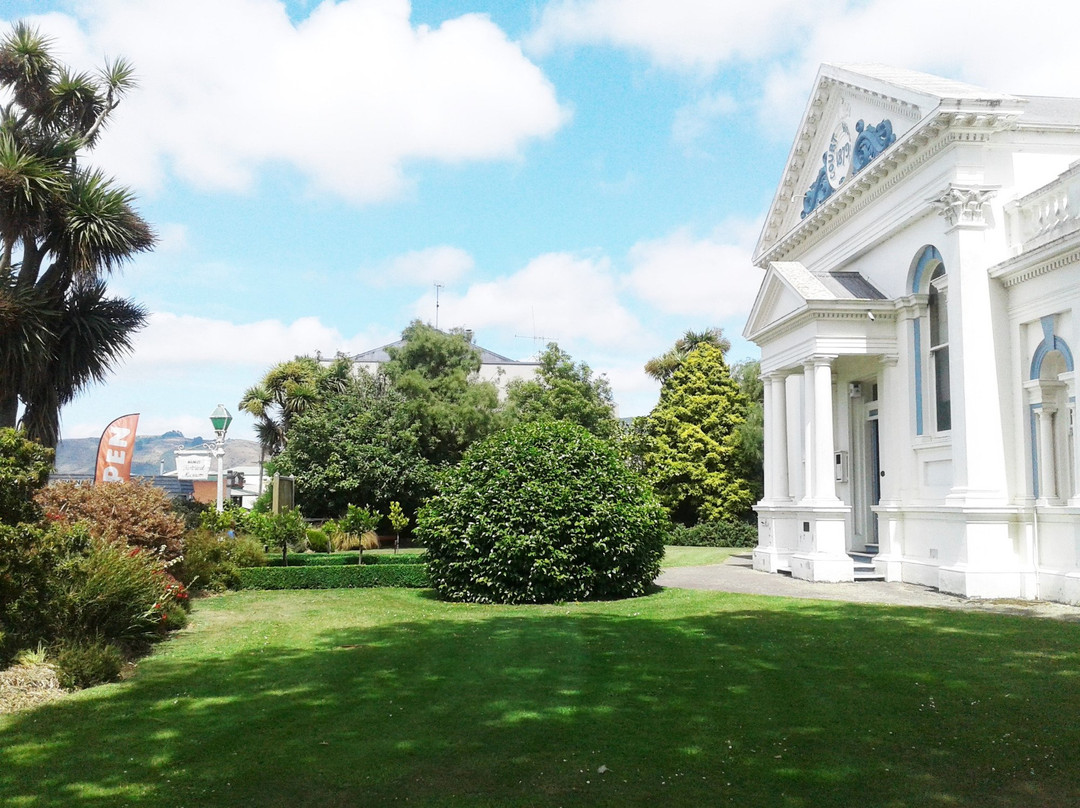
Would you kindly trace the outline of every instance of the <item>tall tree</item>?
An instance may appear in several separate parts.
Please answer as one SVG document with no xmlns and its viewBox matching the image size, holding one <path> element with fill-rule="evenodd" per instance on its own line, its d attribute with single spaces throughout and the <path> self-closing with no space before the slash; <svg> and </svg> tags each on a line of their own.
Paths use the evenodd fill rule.
<svg viewBox="0 0 1080 808">
<path fill-rule="evenodd" d="M 754 499 L 751 485 L 741 474 L 738 452 L 738 431 L 746 416 L 747 401 L 730 372 L 720 349 L 709 343 L 702 343 L 689 353 L 662 386 L 659 402 L 645 421 L 643 464 L 658 496 L 674 520 L 689 526 L 700 522 L 745 517 Z"/>
<path fill-rule="evenodd" d="M 417 439 L 422 455 L 435 464 L 456 463 L 469 445 L 495 432 L 503 423 L 496 385 L 479 379 L 481 360 L 480 351 L 472 344 L 470 335 L 460 331 L 444 332 L 415 320 L 402 332 L 403 345 L 389 349 L 390 359 L 384 366 L 384 373 L 404 399 L 404 406 L 410 417 L 410 427 Z"/>
<path fill-rule="evenodd" d="M 747 401 L 746 420 L 737 427 L 737 460 L 741 475 L 747 480 L 751 487 L 754 501 L 760 500 L 764 495 L 764 386 L 760 377 L 760 360 L 745 360 L 734 365 L 731 370 L 733 376 Z"/>
<path fill-rule="evenodd" d="M 110 63 L 96 75 L 73 72 L 50 55 L 51 42 L 32 27 L 18 22 L 0 43 L 0 85 L 10 102 L 0 110 L 0 426 L 16 426 L 22 404 L 22 423 L 29 436 L 50 447 L 58 443 L 60 409 L 91 382 L 102 381 L 131 346 L 132 334 L 145 323 L 145 310 L 130 301 L 107 298 L 104 278 L 140 251 L 150 250 L 155 239 L 149 225 L 133 210 L 131 192 L 80 161 L 93 148 L 124 93 L 134 85 L 132 66 L 121 59 Z"/>
<path fill-rule="evenodd" d="M 725 356 L 732 346 L 730 340 L 724 336 L 721 328 L 715 327 L 700 331 L 688 330 L 675 342 L 674 346 L 660 356 L 650 359 L 645 365 L 645 370 L 648 374 L 662 383 L 668 380 L 692 351 L 701 344 L 708 344 L 719 349 Z"/>
<path fill-rule="evenodd" d="M 288 442 L 277 458 L 276 467 L 281 473 L 295 475 L 297 482 L 297 503 L 308 517 L 340 517 L 351 504 L 386 514 L 392 502 L 400 502 L 410 517 L 433 489 L 434 475 L 432 467 L 420 454 L 416 438 L 411 429 L 403 397 L 396 391 L 381 385 L 367 372 L 363 372 L 342 389 L 328 392 L 318 404 L 297 415 L 290 424 Z"/>
<path fill-rule="evenodd" d="M 575 364 L 570 355 L 553 343 L 549 343 L 541 358 L 535 377 L 527 380 L 516 380 L 509 385 L 507 395 L 511 416 L 521 421 L 558 420 L 576 423 L 598 437 L 613 438 L 619 433 L 619 426 L 610 385 L 605 375 L 594 376 L 588 365 L 583 362 Z"/>
<path fill-rule="evenodd" d="M 246 390 L 238 405 L 239 409 L 254 416 L 256 433 L 264 454 L 277 455 L 286 446 L 293 420 L 317 404 L 328 394 L 344 391 L 349 386 L 351 364 L 345 357 L 338 357 L 328 366 L 323 366 L 319 360 L 310 356 L 298 356 L 293 359 L 281 362 L 271 368 L 260 382 Z"/>
</svg>

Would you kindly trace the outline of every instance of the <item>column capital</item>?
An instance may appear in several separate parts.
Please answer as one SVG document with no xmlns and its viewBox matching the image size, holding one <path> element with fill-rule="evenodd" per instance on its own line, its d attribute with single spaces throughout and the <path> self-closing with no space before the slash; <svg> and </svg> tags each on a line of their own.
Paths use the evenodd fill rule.
<svg viewBox="0 0 1080 808">
<path fill-rule="evenodd" d="M 988 226 L 985 214 L 985 207 L 997 192 L 997 187 L 977 186 L 963 186 L 950 183 L 944 193 L 930 201 L 939 214 L 943 216 L 951 228 L 960 227 L 982 229 Z"/>
<path fill-rule="evenodd" d="M 834 354 L 814 354 L 803 360 L 804 368 L 811 369 L 824 366 L 831 368 L 832 362 L 839 357 Z"/>
<path fill-rule="evenodd" d="M 890 367 L 897 367 L 899 360 L 899 354 L 882 354 L 880 360 L 883 366 Z"/>
</svg>

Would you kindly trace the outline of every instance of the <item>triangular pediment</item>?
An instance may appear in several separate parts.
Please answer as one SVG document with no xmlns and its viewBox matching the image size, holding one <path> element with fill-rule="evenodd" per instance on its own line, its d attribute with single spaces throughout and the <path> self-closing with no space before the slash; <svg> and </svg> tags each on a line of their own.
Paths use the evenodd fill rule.
<svg viewBox="0 0 1080 808">
<path fill-rule="evenodd" d="M 899 144 L 944 105 L 950 109 L 990 103 L 1021 102 L 1016 98 L 969 85 L 916 72 L 879 65 L 825 65 L 820 69 L 753 258 L 761 266 L 772 248 L 832 199 L 840 195 L 854 179 L 868 176 L 867 170 L 888 153 L 895 152 Z"/>
<path fill-rule="evenodd" d="M 747 339 L 753 340 L 754 336 L 769 326 L 783 320 L 806 307 L 808 300 L 820 298 L 828 294 L 824 287 L 803 265 L 796 262 L 772 262 L 767 268 L 743 333 Z"/>
</svg>

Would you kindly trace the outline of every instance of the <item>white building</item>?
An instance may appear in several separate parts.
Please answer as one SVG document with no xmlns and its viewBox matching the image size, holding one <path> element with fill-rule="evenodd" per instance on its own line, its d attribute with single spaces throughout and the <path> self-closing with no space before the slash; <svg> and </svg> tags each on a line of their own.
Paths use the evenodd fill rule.
<svg viewBox="0 0 1080 808">
<path fill-rule="evenodd" d="M 845 581 L 864 574 L 927 585 L 964 596 L 1034 598 L 1080 603 L 1080 474 L 1074 426 L 1076 386 L 1073 355 L 1080 340 L 1080 100 L 1007 95 L 923 74 L 877 66 L 825 66 L 820 70 L 754 256 L 765 274 L 744 334 L 760 346 L 766 391 L 765 496 L 759 504 L 759 544 L 753 555 L 755 568 L 816 581 Z"/>
<path fill-rule="evenodd" d="M 479 346 L 474 345 L 480 355 L 480 369 L 478 375 L 480 381 L 494 382 L 501 398 L 505 396 L 508 385 L 515 380 L 528 380 L 532 378 L 541 364 L 534 361 L 523 361 L 507 358 Z M 389 349 L 404 347 L 405 340 L 398 341 L 348 357 L 353 363 L 355 368 L 363 368 L 375 376 L 379 367 L 390 360 Z M 470 340 L 472 332 L 467 332 Z"/>
</svg>

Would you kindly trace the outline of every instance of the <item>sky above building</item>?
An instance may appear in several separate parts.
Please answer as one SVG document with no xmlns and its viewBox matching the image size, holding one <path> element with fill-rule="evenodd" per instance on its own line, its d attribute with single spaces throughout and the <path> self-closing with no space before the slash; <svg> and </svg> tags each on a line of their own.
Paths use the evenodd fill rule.
<svg viewBox="0 0 1080 808">
<path fill-rule="evenodd" d="M 273 0 L 0 0 L 0 30 L 23 18 L 53 38 L 56 56 L 82 70 L 119 55 L 134 63 L 140 84 L 124 101 L 97 149 L 86 158 L 131 188 L 159 237 L 155 252 L 137 257 L 109 282 L 113 293 L 141 302 L 151 314 L 130 355 L 108 382 L 91 387 L 62 412 L 62 437 L 96 436 L 118 414 L 141 412 L 140 434 L 209 435 L 209 413 L 221 402 L 236 415 L 229 437 L 253 437 L 251 418 L 235 411 L 241 395 L 274 364 L 299 354 L 357 353 L 392 341 L 412 319 L 473 330 L 480 345 L 511 358 L 528 359 L 550 341 L 609 377 L 623 416 L 649 413 L 660 390 L 641 368 L 687 330 L 720 326 L 732 340 L 731 361 L 757 356 L 741 334 L 762 275 L 749 260 L 820 63 L 881 62 L 1024 95 L 1080 96 L 1080 52 L 1074 44 L 1080 6 L 1066 2 L 992 3 L 864 0 L 721 2 L 714 0 L 327 0 L 323 3 Z"/>
</svg>

